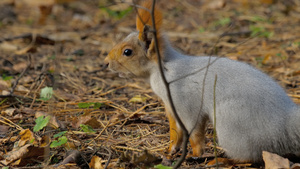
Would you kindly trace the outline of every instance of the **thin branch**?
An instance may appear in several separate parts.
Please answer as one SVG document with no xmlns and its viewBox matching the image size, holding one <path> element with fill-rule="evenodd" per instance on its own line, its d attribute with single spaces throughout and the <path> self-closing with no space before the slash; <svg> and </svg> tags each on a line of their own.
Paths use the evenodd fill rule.
<svg viewBox="0 0 300 169">
<path fill-rule="evenodd" d="M 112 154 L 111 150 L 105 147 L 104 148 L 107 152 L 108 150 L 109 156 L 108 154 L 108 159 L 105 165 L 104 169 L 108 169 L 107 168 L 110 162 L 112 155 Z"/>
<path fill-rule="evenodd" d="M 218 168 L 217 152 L 216 143 L 217 145 L 216 140 L 216 136 L 217 138 L 216 133 L 216 87 L 217 79 L 217 75 L 215 75 L 214 88 L 213 94 L 214 100 L 213 99 L 214 103 L 214 122 L 213 129 L 214 133 L 213 134 L 214 150 L 215 157 L 216 163 L 216 168 Z"/>
<path fill-rule="evenodd" d="M 178 168 L 182 163 L 184 161 L 187 154 L 187 146 L 189 135 L 189 134 L 185 126 L 180 118 L 181 117 L 179 117 L 172 99 L 170 88 L 170 83 L 167 82 L 163 69 L 162 61 L 158 45 L 157 31 L 155 25 L 155 15 L 154 17 L 155 4 L 156 0 L 153 0 L 152 4 L 151 15 L 152 22 L 153 26 L 153 32 L 154 36 L 155 48 L 157 55 L 159 67 L 159 70 L 162 77 L 163 82 L 166 88 L 167 96 L 170 103 L 171 110 L 173 113 L 177 122 L 181 128 L 183 132 L 183 150 L 182 154 L 180 158 L 175 165 L 174 168 Z"/>
</svg>

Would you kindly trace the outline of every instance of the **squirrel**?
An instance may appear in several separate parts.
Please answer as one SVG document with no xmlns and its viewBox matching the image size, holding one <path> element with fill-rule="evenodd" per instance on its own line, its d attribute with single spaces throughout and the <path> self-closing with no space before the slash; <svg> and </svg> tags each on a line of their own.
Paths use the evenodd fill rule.
<svg viewBox="0 0 300 169">
<path fill-rule="evenodd" d="M 224 150 L 226 155 L 231 158 L 238 161 L 257 162 L 262 162 L 262 151 L 267 151 L 280 155 L 295 154 L 299 155 L 300 149 L 300 106 L 294 103 L 287 95 L 283 88 L 270 77 L 259 70 L 245 63 L 229 59 L 224 57 L 206 56 L 189 56 L 181 53 L 172 47 L 168 39 L 162 33 L 162 11 L 155 7 L 154 15 L 159 49 L 163 66 L 163 72 L 170 86 L 170 90 L 172 99 L 179 117 L 183 123 L 190 135 L 189 139 L 192 149 L 192 157 L 201 157 L 204 150 L 205 142 L 205 129 L 208 121 L 213 122 L 214 116 L 214 103 L 216 106 L 216 131 L 219 145 Z M 164 103 L 170 127 L 170 143 L 168 151 L 171 155 L 179 150 L 183 140 L 182 130 L 178 124 L 171 109 L 165 86 L 160 73 L 154 38 L 152 28 L 151 13 L 152 0 L 145 0 L 137 11 L 136 24 L 137 31 L 131 33 L 122 41 L 113 47 L 104 60 L 109 69 L 118 72 L 120 77 L 135 78 L 141 78 L 145 79 L 149 82 L 154 93 L 160 97 Z M 217 81 L 215 85 L 215 75 L 217 75 Z"/>
</svg>

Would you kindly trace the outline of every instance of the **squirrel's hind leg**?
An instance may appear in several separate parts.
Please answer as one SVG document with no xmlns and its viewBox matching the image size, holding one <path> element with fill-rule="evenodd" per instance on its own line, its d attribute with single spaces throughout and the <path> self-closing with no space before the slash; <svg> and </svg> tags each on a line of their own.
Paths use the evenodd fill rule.
<svg viewBox="0 0 300 169">
<path fill-rule="evenodd" d="M 188 155 L 194 157 L 199 157 L 203 154 L 205 146 L 205 130 L 207 122 L 205 121 L 208 121 L 204 118 L 201 122 L 192 132 L 189 139 L 192 149 L 192 155 Z"/>
<path fill-rule="evenodd" d="M 170 143 L 168 151 L 169 154 L 174 154 L 179 151 L 183 140 L 182 129 L 178 128 L 176 121 L 168 111 L 167 112 L 167 116 L 169 120 L 170 132 Z"/>
</svg>

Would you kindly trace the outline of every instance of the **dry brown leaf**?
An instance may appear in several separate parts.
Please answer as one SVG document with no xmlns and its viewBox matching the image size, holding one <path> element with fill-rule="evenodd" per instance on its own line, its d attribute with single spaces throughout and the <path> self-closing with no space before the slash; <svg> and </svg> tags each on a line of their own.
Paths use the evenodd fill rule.
<svg viewBox="0 0 300 169">
<path fill-rule="evenodd" d="M 300 169 L 300 164 L 298 163 L 294 164 L 291 166 L 291 169 Z"/>
<path fill-rule="evenodd" d="M 218 158 L 217 161 L 218 161 L 218 165 L 220 166 L 224 166 L 233 165 L 234 161 L 232 159 L 224 158 Z M 207 167 L 211 166 L 215 166 L 216 164 L 216 159 L 215 159 L 211 161 L 206 164 L 206 166 L 209 166 Z"/>
<path fill-rule="evenodd" d="M 70 93 L 64 92 L 66 91 L 60 90 L 59 89 L 54 91 L 55 95 L 55 97 L 57 97 L 59 99 L 66 101 L 73 101 L 80 100 L 80 97 Z"/>
<path fill-rule="evenodd" d="M 116 114 L 110 117 L 110 123 L 114 123 L 121 120 L 125 119 L 127 117 L 123 114 Z"/>
<path fill-rule="evenodd" d="M 86 122 L 84 124 L 91 126 L 93 129 L 97 129 L 101 127 L 101 125 L 99 121 L 94 117 L 93 117 Z"/>
<path fill-rule="evenodd" d="M 22 166 L 27 165 L 27 164 L 36 160 L 42 160 L 44 156 L 45 152 L 45 147 L 37 147 L 31 144 L 27 144 L 22 147 L 15 149 L 5 155 L 5 160 L 3 160 L 0 162 L 6 165 L 8 165 L 9 164 L 15 166 Z"/>
<path fill-rule="evenodd" d="M 16 110 L 16 108 L 10 108 L 6 109 L 2 111 L 1 110 L 1 115 L 6 115 L 12 117 L 10 116 L 14 116 L 13 115 Z"/>
<path fill-rule="evenodd" d="M 79 161 L 81 156 L 79 151 L 77 150 L 72 150 L 68 152 L 67 151 L 67 155 L 63 161 L 58 164 L 57 165 L 57 166 L 64 165 L 70 163 L 74 163 L 78 161 Z"/>
<path fill-rule="evenodd" d="M 24 71 L 24 70 L 27 66 L 28 64 L 25 62 L 21 62 L 13 65 L 13 70 L 15 70 L 15 71 L 20 73 L 20 72 Z"/>
<path fill-rule="evenodd" d="M 102 165 L 101 161 L 102 159 L 101 158 L 97 156 L 93 156 L 90 163 L 89 162 L 89 167 L 93 169 L 103 169 L 104 167 Z"/>
<path fill-rule="evenodd" d="M 18 147 L 21 147 L 25 145 L 25 144 L 32 143 L 36 142 L 36 140 L 34 136 L 34 133 L 28 129 L 24 129 L 26 130 L 23 130 L 19 133 L 20 137 L 20 139 L 18 143 Z"/>
<path fill-rule="evenodd" d="M 0 135 L 7 135 L 10 127 L 8 126 L 0 125 Z M 1 140 L 0 142 L 1 144 Z"/>
<path fill-rule="evenodd" d="M 73 118 L 71 124 L 72 122 L 72 127 L 75 128 L 79 128 L 80 124 L 83 124 L 92 118 L 91 117 L 90 115 L 82 115 L 78 117 L 75 117 Z"/>
<path fill-rule="evenodd" d="M 0 90 L 7 90 L 9 88 L 10 84 L 10 82 L 9 81 L 5 81 L 0 79 Z"/>
<path fill-rule="evenodd" d="M 290 168 L 289 164 L 289 160 L 280 156 L 276 154 L 265 151 L 263 151 L 263 159 L 265 163 L 265 169 L 276 169 L 274 168 L 288 169 Z"/>
<path fill-rule="evenodd" d="M 18 50 L 18 46 L 15 45 L 7 42 L 2 42 L 4 43 L 0 43 L 0 47 L 1 51 L 13 52 L 17 50 Z"/>
<path fill-rule="evenodd" d="M 76 32 L 57 32 L 59 33 L 54 33 L 49 35 L 48 38 L 51 40 L 58 42 L 69 41 L 76 42 L 80 42 L 81 40 L 81 39 L 80 35 Z"/>
<path fill-rule="evenodd" d="M 28 144 L 16 150 L 12 151 L 5 155 L 5 159 L 0 162 L 4 164 L 4 165 L 8 165 L 13 162 L 19 159 L 23 156 L 28 152 L 28 147 L 32 145 L 30 144 Z M 19 164 L 18 162 L 17 166 Z"/>
<path fill-rule="evenodd" d="M 224 8 L 226 4 L 225 0 L 213 0 L 212 2 L 211 0 L 207 6 L 207 8 L 212 9 L 220 9 Z"/>
</svg>

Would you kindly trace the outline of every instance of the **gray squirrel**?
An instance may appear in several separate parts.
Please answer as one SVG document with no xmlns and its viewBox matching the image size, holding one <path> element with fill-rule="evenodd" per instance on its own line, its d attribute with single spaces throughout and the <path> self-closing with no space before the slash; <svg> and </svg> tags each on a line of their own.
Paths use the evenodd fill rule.
<svg viewBox="0 0 300 169">
<path fill-rule="evenodd" d="M 163 36 L 161 31 L 162 17 L 161 11 L 156 8 L 154 13 L 157 32 L 158 44 L 163 63 L 165 76 L 170 85 L 171 94 L 177 113 L 190 134 L 190 141 L 193 153 L 192 156 L 200 157 L 203 152 L 205 144 L 205 128 L 208 121 L 213 122 L 214 112 L 214 87 L 215 75 L 217 75 L 217 80 L 215 92 L 216 114 L 216 130 L 218 139 L 218 143 L 225 151 L 227 155 L 237 161 L 262 162 L 262 151 L 267 151 L 281 155 L 292 154 L 299 154 L 300 150 L 300 107 L 293 102 L 279 85 L 267 75 L 247 64 L 225 58 L 205 56 L 188 56 L 180 53 L 172 47 L 166 37 Z M 138 15 L 136 21 L 137 27 L 137 31 L 130 34 L 121 42 L 116 45 L 109 53 L 105 60 L 111 70 L 118 72 L 121 77 L 134 78 L 143 78 L 149 81 L 152 89 L 164 102 L 170 125 L 170 138 L 171 142 L 168 151 L 173 153 L 179 150 L 183 140 L 182 130 L 175 119 L 166 93 L 166 89 L 159 71 L 159 66 L 155 48 L 153 35 L 149 27 L 152 26 L 151 17 L 150 13 L 145 8 L 150 10 L 153 1 L 149 0 L 142 3 L 143 8 L 138 8 Z M 206 69 L 208 74 L 205 76 Z"/>
</svg>

